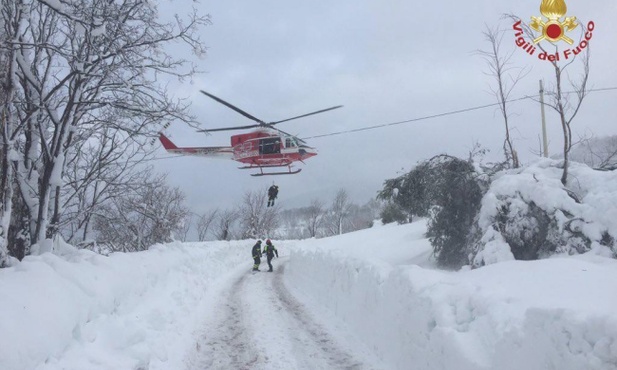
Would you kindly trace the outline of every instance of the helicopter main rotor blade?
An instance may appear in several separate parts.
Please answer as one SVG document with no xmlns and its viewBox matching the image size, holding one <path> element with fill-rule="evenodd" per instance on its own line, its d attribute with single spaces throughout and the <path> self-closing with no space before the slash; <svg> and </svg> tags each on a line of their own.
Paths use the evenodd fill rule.
<svg viewBox="0 0 617 370">
<path fill-rule="evenodd" d="M 273 122 L 268 123 L 267 125 L 273 125 L 284 122 L 313 115 L 325 112 L 343 107 L 344 106 L 340 105 L 338 106 L 337 106 L 321 110 L 302 115 L 294 117 L 279 121 Z"/>
<path fill-rule="evenodd" d="M 290 134 L 284 131 L 277 128 L 275 128 L 273 129 L 287 136 L 295 138 L 297 141 L 303 144 L 308 146 L 308 144 L 303 140 L 299 138 L 295 135 Z"/>
<path fill-rule="evenodd" d="M 222 128 L 206 129 L 197 130 L 197 132 L 212 132 L 223 131 L 240 130 L 253 128 L 258 127 L 262 127 L 262 125 L 249 125 L 247 126 L 238 126 Z"/>
<path fill-rule="evenodd" d="M 200 92 L 218 102 L 237 112 L 250 119 L 257 122 L 261 125 L 267 124 L 263 121 L 255 117 L 235 106 L 217 97 L 202 90 L 200 90 Z M 208 130 L 211 131 L 215 131 L 213 130 Z"/>
</svg>

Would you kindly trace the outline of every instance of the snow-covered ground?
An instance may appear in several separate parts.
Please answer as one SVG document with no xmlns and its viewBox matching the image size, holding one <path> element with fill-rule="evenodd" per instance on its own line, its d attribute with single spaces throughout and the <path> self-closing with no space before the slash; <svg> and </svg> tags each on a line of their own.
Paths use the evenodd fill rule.
<svg viewBox="0 0 617 370">
<path fill-rule="evenodd" d="M 617 369 L 617 260 L 591 254 L 530 262 L 508 261 L 477 269 L 456 272 L 436 270 L 431 263 L 431 247 L 423 237 L 426 225 L 422 221 L 407 225 L 387 225 L 330 238 L 299 241 L 274 241 L 282 257 L 274 260 L 275 272 L 251 274 L 250 242 L 173 243 L 143 252 L 105 257 L 63 246 L 61 255 L 30 256 L 15 266 L 0 271 L 0 370 L 33 369 L 226 369 L 230 368 L 269 369 L 353 368 L 362 369 Z"/>
</svg>

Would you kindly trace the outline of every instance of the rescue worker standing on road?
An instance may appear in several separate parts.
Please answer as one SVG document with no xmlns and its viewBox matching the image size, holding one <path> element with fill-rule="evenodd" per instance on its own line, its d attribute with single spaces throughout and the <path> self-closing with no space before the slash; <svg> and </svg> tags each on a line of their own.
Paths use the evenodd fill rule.
<svg viewBox="0 0 617 370">
<path fill-rule="evenodd" d="M 260 259 L 262 256 L 261 245 L 262 241 L 258 240 L 252 249 L 252 256 L 254 261 L 253 270 L 251 271 L 259 271 L 259 266 L 261 261 Z"/>
<path fill-rule="evenodd" d="M 274 245 L 272 243 L 270 239 L 266 239 L 266 244 L 264 248 L 263 253 L 265 253 L 267 257 L 267 261 L 269 268 L 268 272 L 272 272 L 273 271 L 273 267 L 271 263 L 271 259 L 272 260 L 275 254 L 278 259 L 278 252 Z"/>
</svg>

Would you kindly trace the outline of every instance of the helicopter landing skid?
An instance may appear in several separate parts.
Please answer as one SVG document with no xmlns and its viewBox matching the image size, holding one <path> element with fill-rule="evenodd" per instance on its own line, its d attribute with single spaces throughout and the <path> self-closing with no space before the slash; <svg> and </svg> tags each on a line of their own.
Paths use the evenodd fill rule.
<svg viewBox="0 0 617 370">
<path fill-rule="evenodd" d="M 297 169 L 297 170 L 282 172 L 272 172 L 268 173 L 260 172 L 262 173 L 251 174 L 251 176 L 257 177 L 261 176 L 278 175 L 291 175 L 299 173 L 301 170 L 302 169 Z"/>
</svg>

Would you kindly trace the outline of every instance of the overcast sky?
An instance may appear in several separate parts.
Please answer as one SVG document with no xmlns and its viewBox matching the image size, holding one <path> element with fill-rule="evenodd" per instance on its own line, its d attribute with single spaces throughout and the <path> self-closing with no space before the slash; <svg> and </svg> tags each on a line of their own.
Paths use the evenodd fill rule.
<svg viewBox="0 0 617 370">
<path fill-rule="evenodd" d="M 197 2 L 173 0 L 161 3 L 161 11 L 182 13 L 193 6 L 212 17 L 213 24 L 205 28 L 202 36 L 210 50 L 198 63 L 205 73 L 174 87 L 177 96 L 188 96 L 193 103 L 192 110 L 205 128 L 252 124 L 249 120 L 199 93 L 202 88 L 265 121 L 274 121 L 337 105 L 345 105 L 341 109 L 281 124 L 279 128 L 303 138 L 406 120 L 493 103 L 495 99 L 489 90 L 493 78 L 485 75 L 487 65 L 474 51 L 489 48 L 482 34 L 485 25 L 507 28 L 503 43 L 504 51 L 514 51 L 513 67 L 530 68 L 530 73 L 511 94 L 513 98 L 537 94 L 540 77 L 550 86 L 553 77 L 550 64 L 529 56 L 515 46 L 511 20 L 500 20 L 503 13 L 512 13 L 527 21 L 533 16 L 540 16 L 540 0 L 521 2 L 494 0 L 423 2 L 404 0 L 367 1 L 363 0 L 314 1 L 246 0 Z M 503 121 L 495 107 L 471 112 L 354 133 L 309 139 L 309 144 L 317 148 L 320 154 L 299 165 L 301 173 L 289 176 L 250 177 L 248 170 L 238 170 L 238 162 L 192 157 L 156 160 L 156 168 L 169 174 L 170 183 L 185 192 L 189 204 L 196 212 L 232 207 L 247 191 L 265 189 L 275 181 L 280 187 L 279 202 L 284 207 L 307 206 L 311 199 L 320 198 L 329 203 L 337 189 L 345 188 L 357 203 L 363 203 L 375 196 L 385 179 L 396 177 L 420 161 L 441 153 L 466 156 L 475 141 L 490 150 L 487 160 L 501 160 L 504 134 Z M 587 23 L 591 19 L 596 25 L 591 43 L 590 88 L 617 87 L 617 2 L 610 0 L 588 2 L 569 0 L 567 14 Z M 617 135 L 617 90 L 590 94 L 573 125 L 574 135 Z M 523 162 L 533 161 L 539 150 L 540 106 L 531 99 L 511 104 L 514 144 Z M 208 146 L 229 145 L 230 132 L 207 135 L 175 122 L 166 131 L 178 146 Z M 547 110 L 550 154 L 556 154 L 562 144 L 560 127 L 555 114 Z M 577 65 L 570 67 L 573 79 L 580 71 Z M 160 157 L 170 156 L 160 147 Z"/>
</svg>

